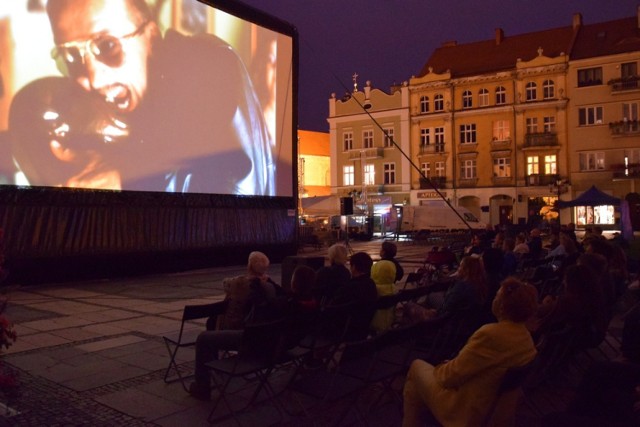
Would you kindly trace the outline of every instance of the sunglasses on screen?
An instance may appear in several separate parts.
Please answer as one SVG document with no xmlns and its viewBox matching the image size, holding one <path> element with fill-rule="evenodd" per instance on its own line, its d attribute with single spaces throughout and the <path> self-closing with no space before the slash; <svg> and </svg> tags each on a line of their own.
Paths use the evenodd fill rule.
<svg viewBox="0 0 640 427">
<path fill-rule="evenodd" d="M 60 72 L 65 76 L 77 74 L 83 71 L 86 56 L 90 55 L 95 59 L 108 66 L 114 68 L 121 66 L 124 58 L 123 45 L 124 41 L 141 35 L 150 21 L 146 21 L 131 33 L 119 37 L 108 34 L 100 34 L 90 39 L 81 41 L 72 41 L 58 45 L 53 49 L 51 54 L 57 65 Z"/>
</svg>

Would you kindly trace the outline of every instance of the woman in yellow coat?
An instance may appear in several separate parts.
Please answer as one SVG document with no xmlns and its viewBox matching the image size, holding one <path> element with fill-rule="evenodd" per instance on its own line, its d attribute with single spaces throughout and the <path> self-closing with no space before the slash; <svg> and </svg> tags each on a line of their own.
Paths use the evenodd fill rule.
<svg viewBox="0 0 640 427">
<path fill-rule="evenodd" d="M 404 387 L 404 410 L 403 427 L 423 425 L 422 416 L 426 409 L 444 426 L 474 426 L 482 424 L 496 395 L 500 382 L 508 369 L 525 365 L 534 359 L 536 352 L 535 345 L 525 325 L 525 321 L 534 314 L 537 304 L 537 293 L 535 288 L 514 278 L 509 278 L 503 282 L 492 304 L 492 310 L 499 322 L 484 325 L 474 333 L 456 357 L 435 367 L 422 360 L 415 360 L 410 367 Z"/>
<path fill-rule="evenodd" d="M 387 260 L 380 260 L 373 265 L 371 271 L 371 277 L 376 284 L 377 294 L 378 298 L 385 296 L 396 294 L 396 289 L 394 284 L 396 275 L 396 268 L 394 262 Z M 375 313 L 371 323 L 371 328 L 375 333 L 380 333 L 390 329 L 395 319 L 395 307 L 379 309 Z"/>
</svg>

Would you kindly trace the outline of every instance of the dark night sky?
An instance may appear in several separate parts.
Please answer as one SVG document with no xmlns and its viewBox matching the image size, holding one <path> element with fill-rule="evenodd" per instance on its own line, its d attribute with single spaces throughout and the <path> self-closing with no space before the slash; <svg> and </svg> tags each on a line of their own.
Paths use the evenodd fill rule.
<svg viewBox="0 0 640 427">
<path fill-rule="evenodd" d="M 352 87 L 352 75 L 357 72 L 360 89 L 369 79 L 373 86 L 388 92 L 390 84 L 402 82 L 417 74 L 433 51 L 445 41 L 455 40 L 461 43 L 492 39 L 496 28 L 503 28 L 506 36 L 571 25 L 573 13 L 582 13 L 584 25 L 636 15 L 640 0 L 493 0 L 472 1 L 454 0 L 241 0 L 247 4 L 289 22 L 297 28 L 300 38 L 299 129 L 328 132 L 328 100 L 333 91 L 339 96 Z"/>
</svg>

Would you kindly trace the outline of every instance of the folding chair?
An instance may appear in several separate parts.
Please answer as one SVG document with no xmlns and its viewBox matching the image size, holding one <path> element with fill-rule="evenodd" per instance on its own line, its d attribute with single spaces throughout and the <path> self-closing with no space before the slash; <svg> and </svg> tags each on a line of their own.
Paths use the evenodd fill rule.
<svg viewBox="0 0 640 427">
<path fill-rule="evenodd" d="M 189 328 L 188 322 L 199 319 L 214 318 L 224 314 L 227 306 L 227 301 L 221 301 L 213 303 L 196 305 L 186 305 L 183 310 L 181 325 L 179 331 L 162 337 L 170 357 L 169 363 L 164 376 L 165 383 L 170 383 L 180 380 L 183 387 L 188 393 L 188 388 L 184 381 L 187 378 L 192 375 L 185 376 L 181 373 L 176 360 L 178 350 L 182 348 L 195 346 L 197 338 L 200 333 L 203 329 Z M 175 371 L 176 376 L 170 378 L 171 370 Z"/>
<path fill-rule="evenodd" d="M 509 368 L 505 373 L 502 379 L 495 398 L 482 424 L 482 427 L 499 426 L 515 425 L 515 416 L 518 403 L 522 393 L 522 387 L 525 381 L 532 371 L 534 361 L 531 361 L 522 366 Z"/>
<path fill-rule="evenodd" d="M 276 398 L 276 393 L 268 381 L 271 374 L 282 360 L 282 355 L 286 348 L 286 341 L 287 327 L 285 318 L 266 322 L 246 325 L 242 337 L 242 341 L 237 354 L 221 359 L 211 361 L 205 364 L 210 371 L 213 384 L 218 393 L 208 418 L 209 423 L 218 422 L 230 416 L 239 424 L 238 414 L 250 407 L 256 400 L 262 390 L 266 391 L 267 399 L 273 402 L 281 417 L 282 412 Z M 251 395 L 242 407 L 235 407 L 230 400 L 230 395 L 237 395 L 253 386 L 255 387 Z M 221 401 L 229 412 L 214 416 Z M 232 385 L 233 380 L 237 381 Z"/>
</svg>

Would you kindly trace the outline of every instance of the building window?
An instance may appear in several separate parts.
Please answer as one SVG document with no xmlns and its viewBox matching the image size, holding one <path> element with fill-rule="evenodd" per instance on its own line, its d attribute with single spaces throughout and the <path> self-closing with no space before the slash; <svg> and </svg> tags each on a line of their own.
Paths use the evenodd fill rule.
<svg viewBox="0 0 640 427">
<path fill-rule="evenodd" d="M 434 130 L 435 144 L 435 148 L 436 152 L 444 152 L 445 148 L 445 140 L 444 127 L 436 127 Z"/>
<path fill-rule="evenodd" d="M 555 132 L 556 128 L 556 120 L 555 116 L 548 116 L 543 118 L 543 131 L 547 133 L 551 133 Z"/>
<path fill-rule="evenodd" d="M 420 131 L 420 142 L 421 146 L 426 146 L 430 145 L 430 129 L 426 128 L 421 128 Z"/>
<path fill-rule="evenodd" d="M 355 169 L 353 165 L 349 166 L 344 166 L 343 169 L 343 185 L 346 186 L 353 186 L 355 182 Z"/>
<path fill-rule="evenodd" d="M 551 99 L 555 98 L 555 85 L 553 80 L 545 80 L 543 83 L 543 99 Z"/>
<path fill-rule="evenodd" d="M 461 179 L 473 179 L 477 177 L 476 166 L 476 159 L 470 159 L 468 160 L 461 160 Z"/>
<path fill-rule="evenodd" d="M 510 158 L 493 158 L 493 172 L 495 177 L 511 177 Z"/>
<path fill-rule="evenodd" d="M 425 96 L 422 96 L 420 99 L 420 111 L 422 114 L 430 112 L 429 111 L 429 97 Z"/>
<path fill-rule="evenodd" d="M 557 174 L 557 159 L 556 155 L 545 155 L 544 158 L 544 162 L 545 174 L 548 175 L 553 175 Z"/>
<path fill-rule="evenodd" d="M 504 87 L 500 86 L 496 88 L 495 93 L 496 101 L 496 105 L 501 105 L 506 104 L 506 90 Z"/>
<path fill-rule="evenodd" d="M 628 63 L 622 63 L 621 66 L 621 78 L 628 78 L 637 77 L 637 63 L 635 62 L 632 62 Z"/>
<path fill-rule="evenodd" d="M 527 175 L 534 175 L 539 174 L 539 160 L 537 156 L 528 156 L 527 159 Z"/>
<path fill-rule="evenodd" d="M 593 67 L 595 68 L 590 68 L 578 70 L 578 87 L 584 87 L 598 85 L 602 85 L 602 67 Z"/>
<path fill-rule="evenodd" d="M 585 153 L 580 153 L 580 171 L 588 171 L 605 170 L 605 165 L 604 152 L 589 152 Z"/>
<path fill-rule="evenodd" d="M 538 132 L 538 122 L 537 117 L 530 117 L 526 118 L 526 130 L 527 134 L 533 134 Z"/>
<path fill-rule="evenodd" d="M 395 163 L 384 163 L 384 184 L 395 184 Z"/>
<path fill-rule="evenodd" d="M 628 164 L 640 164 L 640 149 L 626 149 L 624 153 L 625 159 L 625 163 Z"/>
<path fill-rule="evenodd" d="M 483 88 L 479 92 L 479 97 L 478 101 L 479 107 L 484 107 L 489 105 L 489 92 L 488 90 Z"/>
<path fill-rule="evenodd" d="M 471 144 L 477 142 L 476 135 L 476 124 L 466 124 L 464 125 L 460 125 L 460 140 L 461 144 Z"/>
<path fill-rule="evenodd" d="M 601 124 L 603 123 L 603 107 L 598 106 L 596 107 L 591 107 L 579 108 L 579 126 L 587 126 Z"/>
<path fill-rule="evenodd" d="M 534 101 L 537 99 L 537 86 L 535 82 L 530 82 L 526 84 L 525 93 L 526 91 L 526 100 L 527 102 Z"/>
<path fill-rule="evenodd" d="M 437 111 L 444 111 L 444 99 L 443 95 L 439 94 L 434 96 L 434 110 Z"/>
<path fill-rule="evenodd" d="M 462 97 L 462 108 L 471 108 L 473 107 L 472 96 L 472 92 L 467 90 L 463 92 Z"/>
<path fill-rule="evenodd" d="M 384 128 L 384 135 L 385 133 L 384 140 L 384 147 L 387 148 L 392 147 L 394 146 L 393 141 L 395 141 L 395 129 L 392 127 L 387 127 L 389 128 Z"/>
<path fill-rule="evenodd" d="M 421 171 L 424 176 L 425 177 L 429 178 L 431 173 L 430 170 L 430 163 L 426 162 L 421 164 Z"/>
<path fill-rule="evenodd" d="M 445 175 L 445 162 L 443 161 L 437 161 L 439 162 L 435 162 L 435 173 L 437 177 L 444 177 Z"/>
<path fill-rule="evenodd" d="M 369 130 L 364 130 L 362 135 L 363 137 L 363 146 L 365 149 L 374 147 L 374 133 L 372 129 L 367 129 Z"/>
<path fill-rule="evenodd" d="M 374 185 L 375 183 L 375 169 L 373 164 L 366 164 L 364 167 L 364 185 Z"/>
<path fill-rule="evenodd" d="M 639 121 L 639 102 L 632 102 L 630 103 L 622 103 L 623 111 L 623 121 Z"/>
<path fill-rule="evenodd" d="M 510 139 L 510 122 L 506 120 L 499 120 L 493 122 L 493 140 L 500 141 L 505 141 Z"/>
<path fill-rule="evenodd" d="M 344 151 L 348 151 L 353 149 L 353 133 L 351 132 L 347 132 L 343 133 L 343 149 Z"/>
</svg>

